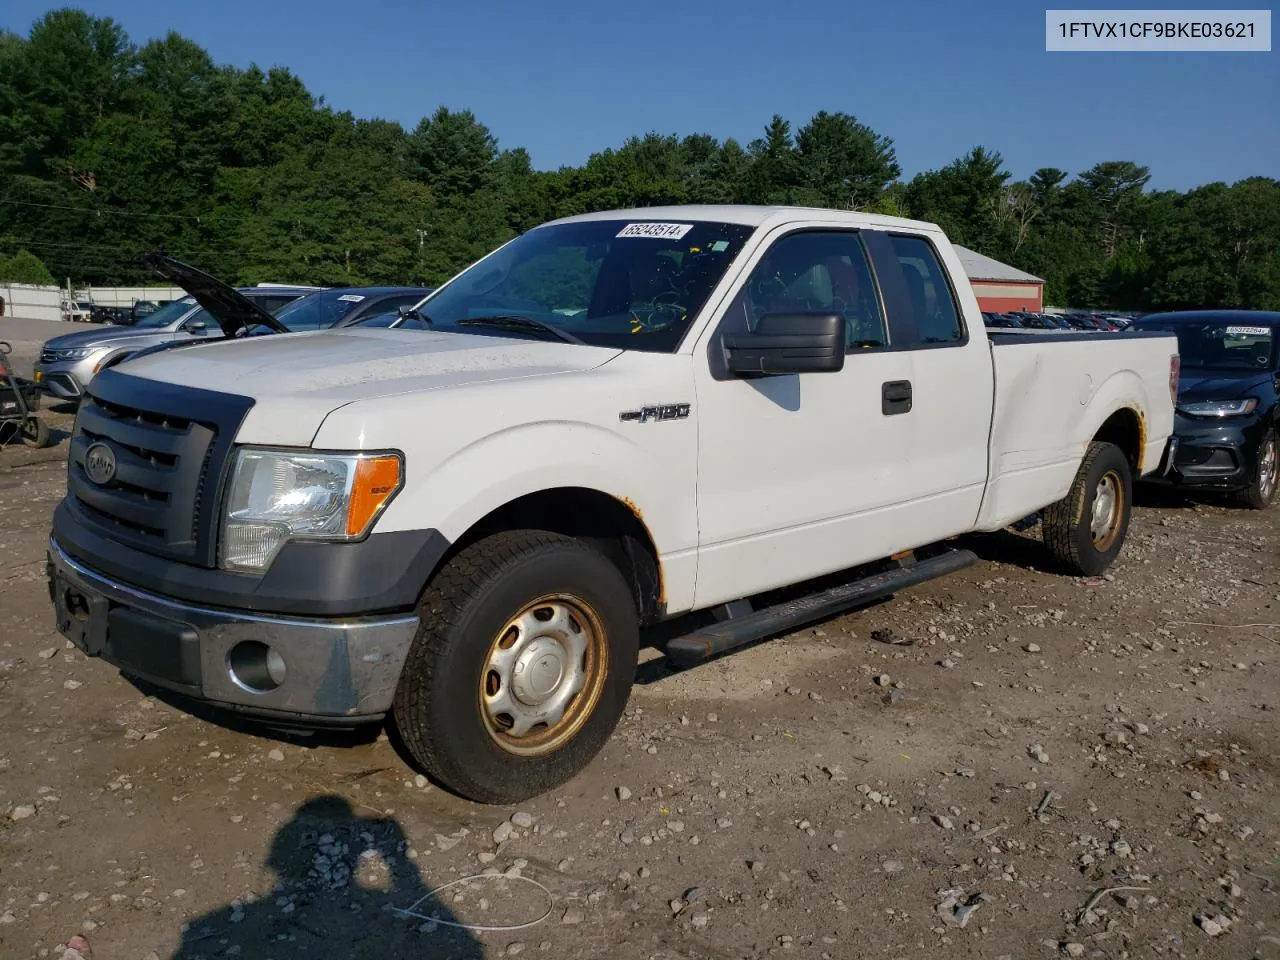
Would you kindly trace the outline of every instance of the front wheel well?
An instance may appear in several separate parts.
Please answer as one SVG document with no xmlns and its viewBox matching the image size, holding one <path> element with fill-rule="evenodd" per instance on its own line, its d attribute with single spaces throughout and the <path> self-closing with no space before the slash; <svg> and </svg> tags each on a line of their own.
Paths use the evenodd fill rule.
<svg viewBox="0 0 1280 960">
<path fill-rule="evenodd" d="M 588 488 L 567 487 L 546 490 L 522 496 L 492 511 L 474 524 L 452 546 L 446 559 L 477 540 L 502 532 L 516 530 L 538 530 L 556 533 L 593 543 L 614 563 L 631 587 L 641 621 L 647 624 L 661 620 L 665 614 L 665 597 L 656 547 L 636 508 L 610 495 Z"/>
<path fill-rule="evenodd" d="M 1135 478 L 1140 473 L 1145 441 L 1145 429 L 1141 415 L 1133 409 L 1127 407 L 1116 411 L 1104 421 L 1092 439 L 1098 442 L 1111 443 L 1120 449 L 1128 461 Z"/>
</svg>

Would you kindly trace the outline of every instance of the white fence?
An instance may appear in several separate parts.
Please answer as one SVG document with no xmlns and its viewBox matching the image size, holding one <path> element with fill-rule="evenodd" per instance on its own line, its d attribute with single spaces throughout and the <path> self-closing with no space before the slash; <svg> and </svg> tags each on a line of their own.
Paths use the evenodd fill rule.
<svg viewBox="0 0 1280 960">
<path fill-rule="evenodd" d="M 58 287 L 26 284 L 0 284 L 0 295 L 4 301 L 4 315 L 28 319 L 59 320 L 63 318 L 61 308 L 62 293 Z"/>
<path fill-rule="evenodd" d="M 88 287 L 76 289 L 70 298 L 65 289 L 55 286 L 0 283 L 0 295 L 4 302 L 3 315 L 28 319 L 67 320 L 62 309 L 62 302 L 69 299 L 104 306 L 130 307 L 138 300 L 162 301 L 179 299 L 188 295 L 181 288 L 173 286 L 139 287 Z"/>
<path fill-rule="evenodd" d="M 76 299 L 89 300 L 98 305 L 130 307 L 138 300 L 147 300 L 154 301 L 179 299 L 187 295 L 185 291 L 175 286 L 157 286 L 153 287 L 86 287 L 78 290 Z"/>
</svg>

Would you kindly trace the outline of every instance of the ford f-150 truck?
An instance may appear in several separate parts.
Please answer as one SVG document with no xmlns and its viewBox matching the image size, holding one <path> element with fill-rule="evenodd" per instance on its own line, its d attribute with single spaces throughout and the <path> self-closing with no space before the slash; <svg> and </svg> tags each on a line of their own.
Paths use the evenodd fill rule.
<svg viewBox="0 0 1280 960">
<path fill-rule="evenodd" d="M 573 777 L 607 741 L 630 695 L 643 628 L 688 614 L 665 653 L 685 665 L 955 569 L 974 558 L 946 541 L 1039 517 L 1048 549 L 1064 572 L 1099 574 L 1117 557 L 1126 536 L 1134 478 L 1163 469 L 1179 366 L 1175 337 L 988 331 L 953 248 L 933 224 L 840 211 L 769 207 L 691 206 L 596 213 L 555 221 L 524 233 L 461 272 L 413 308 L 414 327 L 346 329 L 199 345 L 127 360 L 89 383 L 70 445 L 67 495 L 55 512 L 47 568 L 58 628 L 82 649 L 158 686 L 285 726 L 372 723 L 390 717 L 417 765 L 449 788 L 481 802 L 507 802 L 537 794 Z"/>
</svg>

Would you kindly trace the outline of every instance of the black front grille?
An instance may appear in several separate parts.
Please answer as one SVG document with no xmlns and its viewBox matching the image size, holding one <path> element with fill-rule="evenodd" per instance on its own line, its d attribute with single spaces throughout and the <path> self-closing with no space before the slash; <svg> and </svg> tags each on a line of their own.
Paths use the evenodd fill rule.
<svg viewBox="0 0 1280 960">
<path fill-rule="evenodd" d="M 58 361 L 60 358 L 58 351 L 48 350 L 42 350 L 40 357 L 40 362 L 45 363 L 52 363 Z"/>
<path fill-rule="evenodd" d="M 119 539 L 158 555 L 209 566 L 214 562 L 216 509 L 232 439 L 252 401 L 246 398 L 143 380 L 108 370 L 95 378 L 81 403 L 70 446 L 68 468 L 68 495 L 82 520 Z M 109 448 L 115 460 L 114 477 L 100 484 L 91 480 L 85 468 L 86 453 L 98 443 Z"/>
</svg>

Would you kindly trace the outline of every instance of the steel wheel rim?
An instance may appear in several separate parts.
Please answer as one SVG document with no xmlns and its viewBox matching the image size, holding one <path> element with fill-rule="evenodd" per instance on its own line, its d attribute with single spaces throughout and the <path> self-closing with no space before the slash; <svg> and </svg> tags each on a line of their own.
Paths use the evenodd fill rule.
<svg viewBox="0 0 1280 960">
<path fill-rule="evenodd" d="M 1264 444 L 1259 461 L 1259 490 L 1263 501 L 1269 500 L 1275 489 L 1277 478 L 1277 447 L 1275 439 L 1270 439 Z"/>
<path fill-rule="evenodd" d="M 1111 547 L 1117 537 L 1123 510 L 1124 495 L 1123 488 L 1119 475 L 1114 471 L 1107 471 L 1099 480 L 1094 492 L 1090 517 L 1090 530 L 1093 543 L 1096 549 L 1104 552 Z"/>
<path fill-rule="evenodd" d="M 552 594 L 528 603 L 509 620 L 489 645 L 479 683 L 479 707 L 489 736 L 502 750 L 520 756 L 538 756 L 556 751 L 576 735 L 595 709 L 602 692 L 607 671 L 607 647 L 602 621 L 592 607 L 580 598 L 566 594 Z"/>
</svg>

